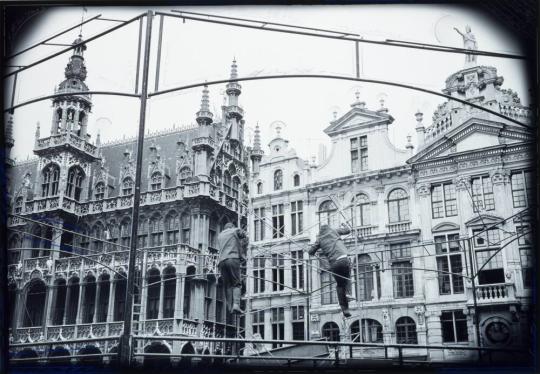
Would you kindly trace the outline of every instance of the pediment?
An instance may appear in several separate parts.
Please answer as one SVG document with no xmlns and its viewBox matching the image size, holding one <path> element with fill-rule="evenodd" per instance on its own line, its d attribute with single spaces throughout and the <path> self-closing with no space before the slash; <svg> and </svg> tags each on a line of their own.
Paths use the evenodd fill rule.
<svg viewBox="0 0 540 374">
<path fill-rule="evenodd" d="M 426 145 L 415 155 L 406 162 L 411 163 L 417 163 L 447 156 L 490 148 L 502 147 L 508 144 L 533 141 L 532 135 L 520 127 L 506 124 L 498 122 L 475 118 L 471 118 L 461 125 L 440 136 Z"/>
<path fill-rule="evenodd" d="M 432 228 L 432 232 L 436 232 L 451 231 L 459 230 L 460 229 L 459 225 L 449 222 L 445 222 L 441 223 Z"/>
<path fill-rule="evenodd" d="M 478 214 L 478 215 L 466 222 L 465 223 L 466 226 L 478 226 L 476 225 L 488 226 L 498 224 L 502 222 L 503 218 L 494 215 L 486 214 Z"/>
<path fill-rule="evenodd" d="M 355 130 L 364 127 L 369 127 L 382 124 L 389 124 L 393 122 L 393 117 L 384 112 L 377 112 L 360 108 L 352 108 L 351 110 L 339 118 L 331 122 L 330 126 L 323 130 L 329 136 L 346 131 Z"/>
</svg>

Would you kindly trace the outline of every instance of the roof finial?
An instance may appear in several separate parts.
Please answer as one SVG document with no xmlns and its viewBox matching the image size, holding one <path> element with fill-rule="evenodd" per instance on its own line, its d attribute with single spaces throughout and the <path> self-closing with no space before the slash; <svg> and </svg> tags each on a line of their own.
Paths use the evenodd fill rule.
<svg viewBox="0 0 540 374">
<path fill-rule="evenodd" d="M 231 73 L 230 77 L 231 79 L 235 79 L 238 78 L 237 66 L 235 56 L 234 58 L 231 67 Z"/>
<path fill-rule="evenodd" d="M 100 147 L 99 146 L 101 145 L 100 133 L 100 129 L 98 129 L 96 137 L 96 146 Z"/>
<path fill-rule="evenodd" d="M 38 139 L 39 139 L 40 135 L 40 123 L 38 120 L 36 124 L 35 138 Z"/>
<path fill-rule="evenodd" d="M 253 145 L 253 149 L 261 149 L 261 143 L 260 130 L 258 122 L 257 122 L 254 133 Z"/>
</svg>

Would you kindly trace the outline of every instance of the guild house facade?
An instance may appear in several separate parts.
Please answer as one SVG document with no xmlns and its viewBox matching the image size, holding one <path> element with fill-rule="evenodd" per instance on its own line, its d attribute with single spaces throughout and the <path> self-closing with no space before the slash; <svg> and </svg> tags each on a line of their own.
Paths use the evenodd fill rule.
<svg viewBox="0 0 540 374">
<path fill-rule="evenodd" d="M 399 126 L 382 100 L 378 108 L 371 108 L 357 96 L 349 111 L 333 121 L 324 131 L 331 140 L 332 150 L 320 164 L 301 160 L 279 131 L 264 150 L 257 130 L 251 157 L 253 164 L 250 189 L 253 214 L 249 218 L 251 240 L 248 285 L 247 335 L 269 339 L 325 339 L 368 343 L 475 346 L 479 344 L 473 318 L 477 314 L 480 345 L 486 347 L 527 346 L 531 335 L 531 295 L 533 283 L 532 236 L 534 211 L 530 209 L 535 199 L 534 138 L 526 128 L 478 109 L 450 100 L 439 105 L 429 123 L 419 111 L 413 115 L 418 145 L 416 150 L 408 136 L 403 150 L 388 141 L 389 126 Z M 512 89 L 505 89 L 495 67 L 478 65 L 475 60 L 467 62 L 464 68 L 450 75 L 444 84 L 443 93 L 478 105 L 530 125 L 533 115 Z M 344 239 L 350 251 L 355 301 L 350 304 L 352 318 L 343 319 L 335 291 L 335 283 L 316 258 L 305 252 L 314 241 L 320 225 L 326 222 L 336 227 L 346 221 L 354 231 Z M 430 360 L 466 360 L 476 357 L 476 353 L 449 349 L 442 350 L 408 349 L 403 354 L 424 357 Z M 384 357 L 384 348 L 363 348 L 353 352 L 358 357 Z M 475 276 L 474 295 L 471 276 Z"/>
<path fill-rule="evenodd" d="M 166 340 L 167 335 L 215 337 L 236 336 L 236 323 L 227 317 L 221 284 L 217 275 L 217 235 L 227 221 L 246 226 L 248 187 L 248 160 L 243 141 L 244 124 L 243 109 L 239 106 L 240 84 L 232 82 L 226 85 L 227 102 L 222 106 L 219 121 L 209 109 L 209 90 L 204 87 L 200 108 L 195 115 L 196 125 L 147 134 L 144 142 L 138 238 L 130 238 L 135 175 L 136 138 L 102 143 L 98 133 L 94 140 L 88 119 L 93 105 L 85 81 L 87 73 L 83 45 L 75 49 L 65 69 L 65 78 L 54 92 L 66 94 L 53 99 L 49 134 L 42 137 L 39 122 L 36 129 L 33 159 L 18 163 L 8 159 L 11 212 L 9 219 L 9 256 L 10 340 L 12 344 L 50 341 L 56 343 L 50 347 L 41 346 L 12 348 L 11 357 L 64 356 L 116 352 L 118 340 L 123 328 L 127 265 L 130 240 L 138 240 L 134 313 L 134 335 L 164 336 L 163 340 L 149 344 L 139 342 L 134 351 L 141 353 L 214 353 L 227 351 L 221 344 L 196 344 Z M 13 144 L 11 117 L 6 128 L 8 151 Z M 230 78 L 237 78 L 237 65 L 235 60 L 231 65 Z M 80 339 L 98 339 L 85 343 L 69 343 Z"/>
</svg>

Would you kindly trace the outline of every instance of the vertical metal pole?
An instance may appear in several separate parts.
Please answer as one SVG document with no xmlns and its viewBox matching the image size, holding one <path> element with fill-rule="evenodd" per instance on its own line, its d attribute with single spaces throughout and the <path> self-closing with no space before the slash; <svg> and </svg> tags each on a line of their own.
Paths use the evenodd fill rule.
<svg viewBox="0 0 540 374">
<path fill-rule="evenodd" d="M 355 51 L 356 69 L 356 78 L 360 78 L 360 71 L 359 54 L 359 42 L 357 41 L 355 41 Z"/>
<path fill-rule="evenodd" d="M 307 340 L 310 340 L 310 309 L 311 287 L 311 258 L 308 258 L 307 263 L 308 265 L 306 271 L 307 269 L 306 286 L 307 290 L 306 305 L 306 321 L 307 335 L 306 333 Z"/>
<path fill-rule="evenodd" d="M 140 59 L 141 46 L 142 32 L 142 27 L 143 17 L 139 18 L 139 35 L 138 39 L 137 56 L 137 61 L 135 79 L 135 93 L 137 93 L 138 92 L 139 82 Z"/>
<path fill-rule="evenodd" d="M 467 241 L 469 252 L 469 261 L 471 268 L 471 287 L 473 295 L 474 315 L 473 322 L 475 326 L 475 330 L 477 343 L 478 347 L 481 347 L 479 321 L 476 292 L 475 279 L 473 259 L 472 252 L 472 245 L 470 237 Z M 481 350 L 479 350 L 479 360 L 481 357 Z"/>
<path fill-rule="evenodd" d="M 159 83 L 160 68 L 161 58 L 162 35 L 163 28 L 164 16 L 160 15 L 159 33 L 158 42 L 157 59 L 156 66 L 155 87 L 155 91 L 158 91 Z"/>
<path fill-rule="evenodd" d="M 149 10 L 146 17 L 147 18 L 143 69 L 142 88 L 141 97 L 139 131 L 137 142 L 137 155 L 136 164 L 135 187 L 133 206 L 129 260 L 126 296 L 124 308 L 124 322 L 123 333 L 120 339 L 119 347 L 120 361 L 122 365 L 129 365 L 131 361 L 131 356 L 132 352 L 131 347 L 132 310 L 134 286 L 135 264 L 137 248 L 137 238 L 140 195 L 141 174 L 145 125 L 147 97 L 148 89 L 148 80 L 150 53 L 152 22 L 153 12 Z"/>
<path fill-rule="evenodd" d="M 11 108 L 13 108 L 15 101 L 15 96 L 17 80 L 18 75 L 19 74 L 15 73 L 12 87 L 11 102 Z M 10 109 L 10 114 L 14 115 L 14 109 Z"/>
</svg>

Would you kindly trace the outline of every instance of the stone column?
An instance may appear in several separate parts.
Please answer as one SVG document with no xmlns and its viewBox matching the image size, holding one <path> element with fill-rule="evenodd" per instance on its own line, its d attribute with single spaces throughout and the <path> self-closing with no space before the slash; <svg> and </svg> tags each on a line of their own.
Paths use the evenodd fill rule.
<svg viewBox="0 0 540 374">
<path fill-rule="evenodd" d="M 142 279 L 141 286 L 140 295 L 141 299 L 140 316 L 140 320 L 146 320 L 147 297 L 148 285 L 148 279 L 147 272 L 145 272 L 144 275 L 141 275 Z M 146 268 L 144 268 L 140 271 L 142 272 Z"/>
<path fill-rule="evenodd" d="M 284 307 L 284 338 L 281 339 L 288 340 L 292 340 L 292 310 L 291 305 L 288 305 Z"/>
<path fill-rule="evenodd" d="M 163 270 L 162 268 L 160 279 L 160 291 L 159 302 L 158 315 L 158 319 L 162 319 L 163 317 L 164 297 L 164 283 Z"/>
<path fill-rule="evenodd" d="M 63 106 L 62 105 L 62 110 L 61 125 L 61 129 L 65 131 L 66 130 L 67 122 L 67 107 Z"/>
<path fill-rule="evenodd" d="M 272 338 L 272 330 L 271 313 L 271 309 L 266 309 L 264 312 L 264 340 L 271 340 Z M 272 348 L 271 344 L 265 344 L 266 348 L 270 349 Z"/>
<path fill-rule="evenodd" d="M 64 313 L 62 323 L 64 326 L 66 323 L 66 322 L 68 311 L 70 301 L 71 297 L 71 287 L 69 287 L 69 280 L 66 280 L 66 295 L 64 307 Z"/>
<path fill-rule="evenodd" d="M 387 205 L 385 201 L 385 193 L 384 186 L 380 185 L 375 187 L 376 193 L 377 193 L 376 197 L 375 208 L 372 204 L 372 209 L 375 217 L 373 222 L 378 222 L 378 226 L 375 231 L 378 233 L 386 232 L 388 223 L 389 222 Z"/>
<path fill-rule="evenodd" d="M 53 107 L 53 112 L 51 128 L 51 135 L 53 136 L 58 134 L 58 118 L 57 107 Z"/>
<path fill-rule="evenodd" d="M 115 297 L 114 299 L 117 282 L 117 280 L 111 275 L 111 277 L 109 283 L 109 295 L 108 308 L 106 322 L 113 322 L 114 320 L 113 316 L 114 312 L 114 303 Z"/>
<path fill-rule="evenodd" d="M 99 297 L 101 292 L 101 281 L 99 280 L 99 276 L 96 276 L 96 289 L 94 307 L 94 311 L 92 321 L 91 323 L 96 323 L 97 321 L 97 315 L 99 304 L 98 306 L 99 301 Z"/>
<path fill-rule="evenodd" d="M 73 120 L 71 131 L 76 133 L 77 128 L 79 125 L 80 107 L 80 103 L 77 103 Z"/>
<path fill-rule="evenodd" d="M 441 311 L 437 309 L 435 310 L 429 310 L 425 312 L 425 322 L 428 333 L 426 345 L 442 345 L 442 328 L 440 319 L 441 315 Z M 431 359 L 438 360 L 444 359 L 442 350 L 430 350 L 429 353 Z"/>
<path fill-rule="evenodd" d="M 471 180 L 470 176 L 458 175 L 453 181 L 456 187 L 456 195 L 459 215 L 458 216 L 459 220 L 459 224 L 461 228 L 460 233 L 462 235 L 467 235 L 467 229 L 464 224 L 473 217 L 473 206 L 471 198 L 472 194 L 471 187 Z"/>
<path fill-rule="evenodd" d="M 51 280 L 50 279 L 48 283 L 46 280 L 47 288 L 45 304 L 45 308 L 43 318 L 43 326 L 44 330 L 43 335 L 46 336 L 46 329 L 50 322 L 52 307 L 54 297 L 53 296 L 54 289 L 50 284 Z"/>
<path fill-rule="evenodd" d="M 87 127 L 88 117 L 86 111 L 85 114 L 82 120 L 81 125 L 80 137 L 86 140 Z"/>
<path fill-rule="evenodd" d="M 76 324 L 78 325 L 82 323 L 83 314 L 81 306 L 82 302 L 83 299 L 84 301 L 84 297 L 86 290 L 86 285 L 85 287 L 83 282 L 79 282 L 79 298 L 77 307 Z"/>
<path fill-rule="evenodd" d="M 391 258 L 390 252 L 388 250 L 389 247 L 384 245 L 383 243 L 378 243 L 377 245 L 382 254 L 383 262 L 381 271 L 383 269 L 385 270 L 380 272 L 381 288 L 381 301 L 388 301 L 393 300 L 393 282 L 391 266 L 390 258 Z"/>
</svg>

